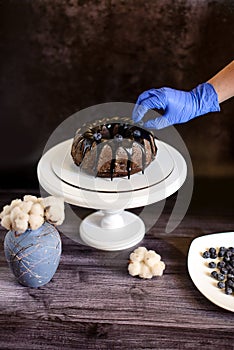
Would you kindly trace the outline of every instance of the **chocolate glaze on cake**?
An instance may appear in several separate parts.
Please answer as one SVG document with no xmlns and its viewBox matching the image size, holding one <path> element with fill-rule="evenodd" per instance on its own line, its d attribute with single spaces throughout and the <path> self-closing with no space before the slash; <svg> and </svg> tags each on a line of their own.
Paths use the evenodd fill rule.
<svg viewBox="0 0 234 350">
<path fill-rule="evenodd" d="M 88 127 L 82 134 L 80 130 L 78 130 L 73 141 L 71 154 L 75 164 L 81 167 L 81 169 L 92 175 L 102 177 L 110 177 L 112 181 L 113 177 L 126 176 L 130 179 L 130 175 L 140 171 L 143 173 L 145 169 L 155 157 L 157 150 L 155 143 L 154 136 L 152 133 L 137 126 L 126 123 L 113 122 L 107 123 L 90 127 Z"/>
</svg>

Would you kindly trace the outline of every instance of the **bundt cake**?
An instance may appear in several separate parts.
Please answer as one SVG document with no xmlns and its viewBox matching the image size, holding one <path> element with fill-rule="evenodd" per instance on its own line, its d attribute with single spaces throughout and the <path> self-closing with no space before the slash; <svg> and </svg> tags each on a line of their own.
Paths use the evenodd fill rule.
<svg viewBox="0 0 234 350">
<path fill-rule="evenodd" d="M 151 162 L 155 158 L 157 150 L 155 143 L 154 136 L 152 133 L 142 128 L 135 125 L 131 125 L 125 122 L 107 122 L 99 125 L 89 126 L 82 132 L 81 129 L 77 130 L 77 131 L 72 144 L 71 154 L 75 164 L 79 166 L 83 170 L 89 174 L 100 177 L 108 177 L 112 179 L 115 177 L 126 176 L 130 179 L 130 175 L 141 171 L 143 174 L 145 169 Z"/>
</svg>

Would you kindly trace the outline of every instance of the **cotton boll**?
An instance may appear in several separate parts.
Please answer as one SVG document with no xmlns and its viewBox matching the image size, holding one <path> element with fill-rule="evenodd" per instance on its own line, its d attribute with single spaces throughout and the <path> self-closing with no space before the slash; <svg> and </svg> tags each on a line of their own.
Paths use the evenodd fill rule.
<svg viewBox="0 0 234 350">
<path fill-rule="evenodd" d="M 59 207 L 50 207 L 50 208 L 46 210 L 45 214 L 46 220 L 52 224 L 57 225 L 61 225 L 63 223 L 64 219 L 64 211 Z"/>
<path fill-rule="evenodd" d="M 131 253 L 129 258 L 131 262 L 141 262 L 142 261 L 142 257 L 137 254 L 136 255 L 133 251 L 133 253 Z"/>
<path fill-rule="evenodd" d="M 151 279 L 153 276 L 151 269 L 146 264 L 142 262 L 141 265 L 141 270 L 139 274 L 140 277 L 146 279 Z"/>
<path fill-rule="evenodd" d="M 29 215 L 23 212 L 17 207 L 15 208 L 13 209 L 18 209 L 17 208 L 21 211 L 19 212 L 16 210 L 15 211 L 15 215 L 12 221 L 12 226 L 13 230 L 17 231 L 18 233 L 22 233 L 26 231 L 28 228 L 28 223 Z"/>
<path fill-rule="evenodd" d="M 38 203 L 34 203 L 31 208 L 30 212 L 30 216 L 31 214 L 33 215 L 44 216 L 44 209 L 42 205 Z"/>
<path fill-rule="evenodd" d="M 45 208 L 49 206 L 55 205 L 59 205 L 63 206 L 64 205 L 64 201 L 61 197 L 49 196 L 45 198 L 43 198 L 43 205 Z"/>
<path fill-rule="evenodd" d="M 16 199 L 12 201 L 10 205 L 10 210 L 11 210 L 16 207 L 20 205 L 22 202 L 22 200 L 18 199 Z"/>
<path fill-rule="evenodd" d="M 139 247 L 135 249 L 134 252 L 135 253 L 139 255 L 142 255 L 142 258 L 147 251 L 147 248 L 145 247 Z"/>
<path fill-rule="evenodd" d="M 52 205 L 56 205 L 62 207 L 60 208 L 64 208 L 64 199 L 62 197 L 48 196 L 50 197 L 43 198 L 43 202 L 44 206 Z"/>
<path fill-rule="evenodd" d="M 128 266 L 128 270 L 130 275 L 135 276 L 139 275 L 139 274 L 141 271 L 141 263 L 139 262 L 130 262 Z"/>
<path fill-rule="evenodd" d="M 25 195 L 23 198 L 24 202 L 32 201 L 33 203 L 37 203 L 38 199 L 36 196 L 30 195 Z"/>
<path fill-rule="evenodd" d="M 145 254 L 147 251 L 148 250 L 144 247 L 138 247 L 138 248 L 134 250 L 134 251 L 130 256 L 130 260 L 135 261 L 143 261 L 144 259 Z"/>
<path fill-rule="evenodd" d="M 37 197 L 37 203 L 41 204 L 43 207 L 43 198 L 39 197 L 38 199 Z"/>
<path fill-rule="evenodd" d="M 154 251 L 152 250 L 150 250 L 146 252 L 144 258 L 144 262 L 150 267 L 154 266 L 157 263 L 161 260 L 161 256 Z"/>
<path fill-rule="evenodd" d="M 4 205 L 2 212 L 0 214 L 0 219 L 1 219 L 6 215 L 10 214 L 10 209 L 11 211 L 10 206 L 11 205 L 6 205 L 5 207 Z"/>
<path fill-rule="evenodd" d="M 42 216 L 33 214 L 30 214 L 29 217 L 28 224 L 29 222 L 29 227 L 33 230 L 35 230 L 42 226 L 44 222 L 44 218 Z"/>
<path fill-rule="evenodd" d="M 64 214 L 64 201 L 62 198 L 52 197 L 54 196 L 50 196 L 48 197 L 43 199 L 43 205 L 45 208 L 45 215 L 46 221 L 50 222 L 52 224 L 57 225 L 61 225 L 63 222 L 65 217 Z"/>
<path fill-rule="evenodd" d="M 32 201 L 28 201 L 26 202 L 22 202 L 19 206 L 19 207 L 23 212 L 28 213 L 29 213 L 32 207 L 33 203 Z"/>
<path fill-rule="evenodd" d="M 161 256 L 154 251 L 153 250 L 149 250 L 149 251 L 144 247 L 140 247 L 136 249 L 130 255 L 130 262 L 128 266 L 128 270 L 131 275 L 134 276 L 140 275 L 138 276 L 145 279 L 149 279 L 155 276 L 162 276 L 165 266 L 164 262 L 161 261 Z"/>
<path fill-rule="evenodd" d="M 12 228 L 14 230 L 20 233 L 24 232 L 28 227 L 28 214 L 25 213 L 17 206 L 11 210 L 10 217 Z"/>
<path fill-rule="evenodd" d="M 152 274 L 155 276 L 162 276 L 163 274 L 163 272 L 165 268 L 165 263 L 162 261 L 160 261 L 152 267 L 151 268 Z"/>
<path fill-rule="evenodd" d="M 11 225 L 12 227 L 10 215 L 6 215 L 2 218 L 1 223 L 1 225 L 7 229 L 7 230 L 11 230 Z"/>
<path fill-rule="evenodd" d="M 14 230 L 15 231 L 19 233 L 21 233 L 25 232 L 28 228 L 28 222 L 27 220 L 23 220 L 19 218 L 16 218 L 14 224 L 13 228 Z"/>
<path fill-rule="evenodd" d="M 19 206 L 17 206 L 13 208 L 10 213 L 10 218 L 12 222 L 13 223 L 16 218 L 17 217 L 21 215 L 21 213 L 23 213 L 21 209 L 20 210 Z"/>
</svg>

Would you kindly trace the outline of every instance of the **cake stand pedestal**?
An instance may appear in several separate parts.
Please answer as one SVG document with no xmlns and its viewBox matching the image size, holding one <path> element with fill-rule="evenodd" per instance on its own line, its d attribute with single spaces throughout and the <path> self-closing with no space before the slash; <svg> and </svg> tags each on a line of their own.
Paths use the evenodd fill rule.
<svg viewBox="0 0 234 350">
<path fill-rule="evenodd" d="M 97 209 L 97 211 L 87 216 L 81 223 L 79 233 L 81 238 L 84 243 L 98 249 L 113 251 L 126 249 L 136 245 L 142 240 L 145 234 L 145 226 L 143 220 L 136 215 L 124 209 L 135 208 L 145 206 L 162 200 L 174 193 L 180 188 L 186 179 L 187 169 L 186 162 L 180 153 L 173 147 L 161 141 L 156 140 L 158 151 L 156 158 L 147 168 L 144 174 L 137 174 L 133 175 L 129 179 L 114 178 L 112 183 L 109 179 L 93 178 L 89 178 L 81 174 L 70 158 L 70 149 L 72 140 L 68 140 L 53 147 L 43 155 L 38 164 L 38 178 L 41 185 L 51 195 L 63 197 L 66 203 L 82 207 Z"/>
<path fill-rule="evenodd" d="M 113 211 L 105 210 L 100 210 L 86 217 L 83 221 L 80 226 L 80 234 L 83 241 L 87 244 L 96 248 L 106 250 L 120 250 L 129 248 L 135 245 L 140 242 L 143 238 L 145 234 L 145 226 L 143 221 L 139 217 L 132 213 L 124 210 Z"/>
</svg>

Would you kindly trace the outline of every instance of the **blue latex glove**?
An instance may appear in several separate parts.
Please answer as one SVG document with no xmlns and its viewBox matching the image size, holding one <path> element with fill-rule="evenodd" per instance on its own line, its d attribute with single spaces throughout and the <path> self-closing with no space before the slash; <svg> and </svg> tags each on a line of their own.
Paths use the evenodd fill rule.
<svg viewBox="0 0 234 350">
<path fill-rule="evenodd" d="M 133 111 L 132 119 L 135 123 L 139 123 L 149 109 L 164 109 L 164 115 L 155 119 L 146 121 L 143 126 L 147 128 L 160 129 L 172 125 L 186 122 L 198 116 L 211 112 L 220 111 L 220 106 L 219 106 L 217 93 L 212 85 L 208 83 L 204 83 L 199 85 L 190 92 L 181 91 L 165 87 L 157 89 L 151 89 L 144 92 L 139 96 Z"/>
</svg>

